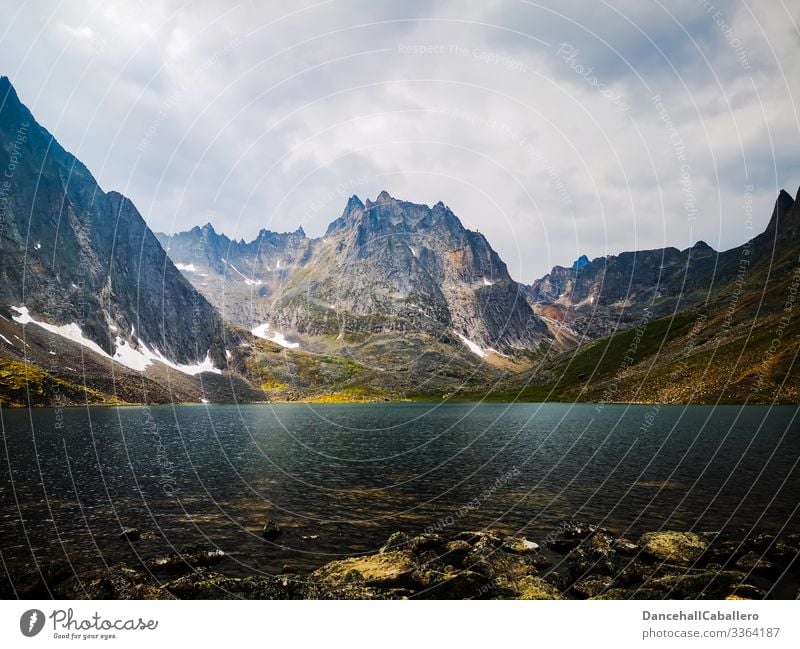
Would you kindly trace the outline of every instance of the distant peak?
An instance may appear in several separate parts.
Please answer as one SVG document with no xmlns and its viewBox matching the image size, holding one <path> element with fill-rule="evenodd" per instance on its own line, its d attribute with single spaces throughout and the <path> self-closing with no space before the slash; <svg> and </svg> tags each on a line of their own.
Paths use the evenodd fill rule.
<svg viewBox="0 0 800 649">
<path fill-rule="evenodd" d="M 306 236 L 306 234 L 302 226 L 299 226 L 295 232 L 295 234 L 299 236 L 304 237 Z"/>
<path fill-rule="evenodd" d="M 704 250 L 713 250 L 711 246 L 704 241 L 703 240 L 699 240 L 694 244 L 693 249 Z"/>
<path fill-rule="evenodd" d="M 348 200 L 345 211 L 348 211 L 353 208 L 365 208 L 363 203 L 358 196 L 354 194 Z"/>
<path fill-rule="evenodd" d="M 784 218 L 794 205 L 795 201 L 789 193 L 782 189 L 777 197 L 771 218 L 767 230 L 773 230 L 780 226 Z"/>
<path fill-rule="evenodd" d="M 206 224 L 202 226 L 202 230 L 205 231 L 209 231 L 212 233 L 216 234 L 215 230 L 213 226 L 210 222 L 207 222 Z"/>
<path fill-rule="evenodd" d="M 386 190 L 382 190 L 375 200 L 376 203 L 383 203 L 393 201 L 394 199 Z"/>
<path fill-rule="evenodd" d="M 354 194 L 349 198 L 341 216 L 330 224 L 329 225 L 326 231 L 326 237 L 336 231 L 347 227 L 354 217 L 354 213 L 358 213 L 364 210 L 365 206 L 356 194 Z"/>
<path fill-rule="evenodd" d="M 7 100 L 11 100 L 12 103 L 21 103 L 14 87 L 10 80 L 7 76 L 0 76 L 0 108 Z"/>
<path fill-rule="evenodd" d="M 589 258 L 584 254 L 583 254 L 573 263 L 572 268 L 574 270 L 580 270 L 590 264 Z"/>
</svg>

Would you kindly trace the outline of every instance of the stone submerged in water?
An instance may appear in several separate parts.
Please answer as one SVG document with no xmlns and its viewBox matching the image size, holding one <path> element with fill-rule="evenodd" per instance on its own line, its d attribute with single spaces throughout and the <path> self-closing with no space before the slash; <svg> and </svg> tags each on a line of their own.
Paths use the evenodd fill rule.
<svg viewBox="0 0 800 649">
<path fill-rule="evenodd" d="M 126 527 L 118 534 L 118 538 L 130 541 L 136 541 L 140 539 L 142 535 L 139 529 L 131 527 Z"/>
<path fill-rule="evenodd" d="M 268 518 L 266 521 L 262 531 L 262 535 L 265 539 L 270 541 L 275 539 L 282 534 L 282 530 L 274 520 Z"/>
<path fill-rule="evenodd" d="M 182 548 L 179 552 L 155 558 L 147 563 L 148 569 L 152 571 L 163 571 L 169 573 L 179 573 L 188 570 L 194 570 L 198 568 L 214 565 L 222 561 L 226 556 L 223 550 L 213 546 L 195 545 Z"/>
<path fill-rule="evenodd" d="M 522 554 L 535 553 L 539 552 L 540 548 L 539 544 L 528 540 L 525 538 L 511 537 L 504 542 L 504 548 L 512 552 Z"/>
</svg>

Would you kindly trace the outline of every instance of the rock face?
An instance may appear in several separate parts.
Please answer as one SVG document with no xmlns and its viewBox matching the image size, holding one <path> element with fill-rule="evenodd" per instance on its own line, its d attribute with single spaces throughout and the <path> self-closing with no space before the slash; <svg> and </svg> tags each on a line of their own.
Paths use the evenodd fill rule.
<svg viewBox="0 0 800 649">
<path fill-rule="evenodd" d="M 208 358 L 218 369 L 226 366 L 222 320 L 210 303 L 191 286 L 167 257 L 163 249 L 132 203 L 118 192 L 103 192 L 82 162 L 63 149 L 22 104 L 7 77 L 0 78 L 0 165 L 7 171 L 0 182 L 0 305 L 26 306 L 34 319 L 54 325 L 77 324 L 82 335 L 113 356 L 122 344 L 137 348 L 142 344 L 172 362 L 194 365 Z"/>
<path fill-rule="evenodd" d="M 632 326 L 642 320 L 645 308 L 649 309 L 651 316 L 658 316 L 699 302 L 713 286 L 714 265 L 717 254 L 710 246 L 701 241 L 683 251 L 673 248 L 628 252 L 590 260 L 584 255 L 574 262 L 571 267 L 555 266 L 547 275 L 535 281 L 527 290 L 527 294 L 536 312 L 568 325 L 578 335 L 595 338 Z"/>
<path fill-rule="evenodd" d="M 383 191 L 374 202 L 351 196 L 341 216 L 330 224 L 324 238 L 309 240 L 301 230 L 286 235 L 262 231 L 253 243 L 234 242 L 207 226 L 172 236 L 158 235 L 178 268 L 225 313 L 247 328 L 269 322 L 274 327 L 311 336 L 331 335 L 344 339 L 350 336 L 399 332 L 425 333 L 461 344 L 465 338 L 484 350 L 492 349 L 504 353 L 535 348 L 550 337 L 546 327 L 533 312 L 500 258 L 481 234 L 465 229 L 453 212 L 441 202 L 432 207 L 396 200 Z"/>
</svg>

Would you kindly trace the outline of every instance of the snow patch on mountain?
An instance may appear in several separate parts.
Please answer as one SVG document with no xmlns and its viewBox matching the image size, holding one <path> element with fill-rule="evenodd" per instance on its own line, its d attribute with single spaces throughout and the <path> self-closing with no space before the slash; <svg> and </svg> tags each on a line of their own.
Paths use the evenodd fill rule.
<svg viewBox="0 0 800 649">
<path fill-rule="evenodd" d="M 288 341 L 282 333 L 271 329 L 271 325 L 267 323 L 258 326 L 251 330 L 251 333 L 256 336 L 263 339 L 268 340 L 288 349 L 295 349 L 300 347 L 299 343 Z"/>
</svg>

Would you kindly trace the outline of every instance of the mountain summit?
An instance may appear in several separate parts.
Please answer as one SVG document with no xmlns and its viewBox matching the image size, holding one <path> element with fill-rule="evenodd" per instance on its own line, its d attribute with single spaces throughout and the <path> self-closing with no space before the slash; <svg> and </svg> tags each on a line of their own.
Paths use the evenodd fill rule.
<svg viewBox="0 0 800 649">
<path fill-rule="evenodd" d="M 106 354 L 133 365 L 146 365 L 150 359 L 214 369 L 226 366 L 222 320 L 206 299 L 199 295 L 174 266 L 130 200 L 116 192 L 103 192 L 87 168 L 65 150 L 23 105 L 7 77 L 0 78 L 0 158 L 6 171 L 3 181 L 0 230 L 0 304 L 12 309 L 19 323 L 35 322 L 82 340 Z"/>
<path fill-rule="evenodd" d="M 201 245 L 195 230 L 161 239 L 180 268 L 194 268 L 185 274 L 222 310 L 247 327 L 268 323 L 305 336 L 333 336 L 342 341 L 367 334 L 417 333 L 461 343 L 466 339 L 478 349 L 502 353 L 533 349 L 550 336 L 545 324 L 534 314 L 505 265 L 482 234 L 466 229 L 452 211 L 441 202 L 432 207 L 395 199 L 385 190 L 373 201 L 350 197 L 340 217 L 331 222 L 323 238 L 309 239 L 298 234 L 269 233 L 246 245 L 234 244 L 227 237 Z M 215 258 L 205 257 L 201 266 L 191 250 L 219 250 Z M 248 294 L 246 310 L 235 308 L 237 287 Z"/>
</svg>

